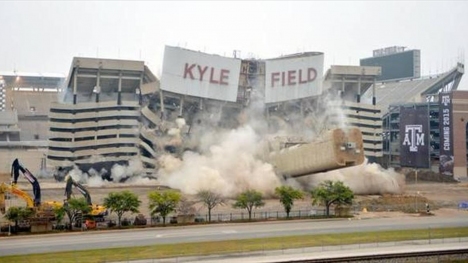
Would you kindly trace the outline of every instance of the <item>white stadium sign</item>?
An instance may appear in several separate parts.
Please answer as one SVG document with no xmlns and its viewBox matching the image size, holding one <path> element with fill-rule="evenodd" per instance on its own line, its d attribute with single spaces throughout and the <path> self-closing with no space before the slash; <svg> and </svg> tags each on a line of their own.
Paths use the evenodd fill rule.
<svg viewBox="0 0 468 263">
<path fill-rule="evenodd" d="M 304 54 L 304 55 L 288 58 L 283 58 L 268 60 L 266 62 L 265 99 L 265 103 L 279 102 L 303 98 L 320 95 L 322 92 L 322 81 L 324 57 L 322 53 L 311 53 L 311 55 Z"/>
<path fill-rule="evenodd" d="M 192 96 L 227 101 L 235 102 L 237 98 L 241 61 L 237 59 L 223 57 L 216 55 L 212 55 L 170 46 L 166 46 L 164 54 L 163 69 L 161 80 L 161 90 Z"/>
</svg>

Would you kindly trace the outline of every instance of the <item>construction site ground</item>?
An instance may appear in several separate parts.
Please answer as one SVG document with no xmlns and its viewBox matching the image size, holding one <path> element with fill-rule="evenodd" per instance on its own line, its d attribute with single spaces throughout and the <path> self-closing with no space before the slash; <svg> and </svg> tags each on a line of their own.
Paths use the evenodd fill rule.
<svg viewBox="0 0 468 263">
<path fill-rule="evenodd" d="M 425 211 L 425 203 L 429 204 L 431 214 L 438 216 L 449 216 L 459 214 L 468 214 L 467 209 L 459 209 L 458 204 L 464 201 L 468 201 L 468 181 L 464 182 L 450 182 L 408 181 L 405 186 L 402 194 L 394 195 L 382 195 L 356 196 L 354 205 L 351 212 L 357 218 L 394 217 L 419 216 L 421 212 Z M 87 187 L 92 196 L 93 203 L 102 204 L 105 197 L 111 192 L 127 190 L 131 191 L 138 195 L 141 202 L 140 211 L 146 218 L 150 219 L 150 212 L 148 208 L 148 193 L 152 191 L 165 188 L 158 185 L 154 181 L 154 185 L 150 183 L 139 185 L 117 184 L 113 183 L 104 185 L 99 187 Z M 43 201 L 57 201 L 62 202 L 64 199 L 64 191 L 65 183 L 61 182 L 56 182 L 52 179 L 47 179 L 41 178 L 42 198 Z M 245 210 L 232 208 L 233 200 L 228 200 L 225 205 L 215 207 L 212 211 L 212 217 L 216 218 L 219 214 L 226 215 L 233 213 L 247 212 Z M 264 207 L 255 210 L 255 212 L 268 212 L 272 213 L 284 211 L 280 202 L 276 199 L 267 199 Z M 294 204 L 293 210 L 310 211 L 318 207 L 313 207 L 309 196 L 302 200 L 296 200 Z M 194 205 L 196 214 L 203 216 L 207 213 L 206 209 L 200 202 Z M 17 206 L 23 206 L 26 204 L 21 199 L 13 198 L 8 205 Z M 26 182 L 18 182 L 20 188 L 32 193 L 31 186 Z M 131 221 L 135 218 L 136 214 L 125 213 L 123 217 Z M 116 220 L 115 213 L 108 216 L 108 220 Z M 74 197 L 82 197 L 78 191 L 75 191 Z M 190 200 L 194 200 L 194 196 L 185 196 Z M 6 219 L 2 216 L 0 222 L 5 223 Z"/>
</svg>

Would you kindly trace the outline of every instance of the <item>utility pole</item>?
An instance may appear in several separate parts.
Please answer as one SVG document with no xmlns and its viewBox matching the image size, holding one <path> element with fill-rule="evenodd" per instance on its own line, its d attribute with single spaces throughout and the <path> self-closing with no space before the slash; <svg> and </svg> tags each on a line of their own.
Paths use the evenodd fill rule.
<svg viewBox="0 0 468 263">
<path fill-rule="evenodd" d="M 9 192 L 7 192 L 8 202 L 8 209 L 10 209 L 11 205 L 11 196 Z M 9 219 L 8 222 L 8 236 L 11 236 L 11 223 Z"/>
</svg>

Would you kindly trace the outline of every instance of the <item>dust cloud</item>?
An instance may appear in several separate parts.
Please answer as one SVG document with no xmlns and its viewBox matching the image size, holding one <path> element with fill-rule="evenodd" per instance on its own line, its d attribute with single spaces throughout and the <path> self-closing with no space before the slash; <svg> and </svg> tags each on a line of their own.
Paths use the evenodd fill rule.
<svg viewBox="0 0 468 263">
<path fill-rule="evenodd" d="M 220 194 L 226 197 L 232 197 L 241 192 L 247 189 L 254 189 L 268 195 L 273 193 L 274 188 L 281 185 L 281 181 L 274 171 L 271 165 L 255 158 L 259 137 L 250 126 L 244 126 L 239 128 L 225 133 L 218 136 L 217 141 L 213 143 L 205 154 L 188 151 L 184 153 L 181 160 L 169 155 L 165 155 L 160 158 L 161 167 L 159 176 L 159 180 L 162 184 L 179 189 L 183 192 L 189 194 L 194 194 L 200 190 L 210 190 Z"/>
<path fill-rule="evenodd" d="M 352 190 L 355 194 L 364 195 L 400 194 L 404 192 L 405 182 L 404 175 L 396 172 L 392 169 L 384 169 L 379 164 L 366 162 L 362 164 L 355 166 L 327 172 L 304 176 L 295 179 L 307 190 L 311 190 L 316 187 L 321 183 L 327 180 L 336 181 L 341 181 Z"/>
<path fill-rule="evenodd" d="M 155 185 L 158 183 L 146 177 L 145 176 L 143 164 L 139 158 L 133 158 L 128 161 L 128 165 L 115 164 L 111 166 L 110 172 L 103 168 L 99 172 L 92 168 L 86 172 L 81 170 L 76 164 L 67 174 L 71 176 L 75 182 L 92 187 L 102 187 L 111 186 L 123 182 L 128 185 Z M 105 179 L 108 173 L 110 178 Z"/>
<path fill-rule="evenodd" d="M 199 138 L 197 151 L 186 151 L 178 158 L 172 155 L 166 154 L 159 158 L 160 169 L 158 175 L 158 179 L 161 184 L 178 189 L 187 194 L 195 194 L 198 190 L 205 189 L 211 190 L 227 197 L 232 197 L 246 189 L 255 189 L 268 196 L 272 195 L 276 187 L 285 184 L 308 191 L 315 187 L 325 180 L 342 181 L 357 194 L 397 194 L 402 192 L 404 188 L 404 177 L 393 170 L 385 170 L 377 164 L 366 163 L 358 166 L 296 178 L 285 179 L 277 174 L 271 164 L 263 161 L 262 154 L 265 154 L 264 141 L 275 136 L 298 136 L 312 140 L 323 132 L 333 128 L 339 128 L 346 129 L 347 125 L 345 116 L 341 109 L 341 101 L 329 93 L 318 102 L 305 105 L 305 114 L 298 112 L 297 108 L 285 106 L 273 108 L 268 120 L 264 117 L 265 107 L 261 97 L 251 102 L 250 107 L 240 114 L 239 119 L 244 121 L 238 129 L 224 130 L 214 126 L 194 128 L 194 131 L 202 131 L 195 136 Z M 206 114 L 210 119 L 204 123 L 216 124 L 222 119 L 218 110 L 215 114 Z M 178 134 L 172 133 L 175 138 L 183 138 Z"/>
</svg>

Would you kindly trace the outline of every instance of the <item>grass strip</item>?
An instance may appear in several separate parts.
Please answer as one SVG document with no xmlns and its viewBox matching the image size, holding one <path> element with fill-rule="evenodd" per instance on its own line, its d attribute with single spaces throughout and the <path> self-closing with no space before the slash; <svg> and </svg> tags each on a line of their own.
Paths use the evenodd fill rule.
<svg viewBox="0 0 468 263">
<path fill-rule="evenodd" d="M 357 244 L 411 240 L 424 240 L 446 238 L 451 238 L 468 237 L 468 227 L 463 227 L 459 228 L 446 228 L 388 231 L 347 233 L 293 236 L 220 241 L 210 242 L 167 244 L 161 244 L 149 246 L 117 248 L 93 250 L 76 251 L 21 255 L 6 256 L 0 257 L 0 263 L 22 262 L 41 263 L 96 263 L 133 260 L 142 259 L 157 259 L 173 257 L 198 256 L 217 254 L 274 250 L 320 246 L 327 246 Z"/>
</svg>

